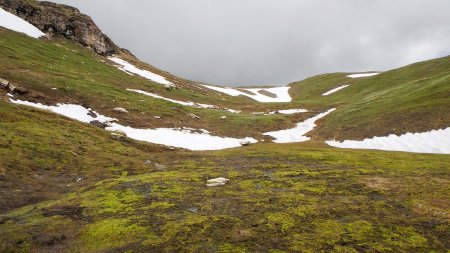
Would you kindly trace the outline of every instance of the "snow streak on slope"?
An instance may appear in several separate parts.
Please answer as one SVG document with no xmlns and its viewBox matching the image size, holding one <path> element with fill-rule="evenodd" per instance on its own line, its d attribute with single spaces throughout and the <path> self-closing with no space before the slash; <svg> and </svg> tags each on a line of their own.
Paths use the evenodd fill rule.
<svg viewBox="0 0 450 253">
<path fill-rule="evenodd" d="M 242 146 L 242 143 L 256 143 L 257 141 L 252 138 L 233 138 L 214 136 L 210 135 L 208 131 L 204 130 L 199 130 L 187 128 L 183 129 L 175 128 L 139 129 L 113 123 L 116 119 L 104 116 L 97 113 L 80 105 L 68 104 L 59 104 L 55 106 L 47 106 L 42 104 L 19 100 L 9 99 L 12 103 L 29 106 L 50 111 L 84 123 L 89 123 L 96 120 L 109 126 L 104 129 L 111 131 L 117 131 L 122 133 L 131 138 L 136 140 L 194 150 L 217 150 Z"/>
<path fill-rule="evenodd" d="M 330 141 L 326 142 L 328 145 L 341 148 L 364 149 L 374 149 L 390 151 L 402 151 L 420 153 L 427 153 L 450 154 L 450 127 L 443 130 L 433 130 L 428 132 L 418 133 L 409 133 L 402 135 L 391 135 L 383 137 L 375 137 L 359 141 L 345 140 L 344 142 Z"/>
<path fill-rule="evenodd" d="M 327 96 L 340 90 L 345 88 L 349 86 L 350 85 L 344 85 L 340 86 L 336 88 L 322 94 L 322 96 Z"/>
<path fill-rule="evenodd" d="M 80 105 L 70 104 L 58 104 L 55 106 L 50 106 L 44 105 L 40 103 L 35 103 L 26 101 L 9 99 L 11 102 L 17 104 L 29 106 L 41 109 L 50 111 L 64 116 L 72 119 L 86 123 L 90 123 L 92 121 L 98 121 L 102 123 L 110 122 L 116 120 L 116 119 L 108 117 L 103 116 L 92 110 L 84 107 Z"/>
<path fill-rule="evenodd" d="M 324 117 L 336 109 L 331 109 L 326 112 L 321 113 L 303 122 L 298 123 L 295 128 L 283 130 L 263 133 L 266 135 L 271 136 L 275 138 L 274 143 L 283 143 L 302 142 L 310 140 L 310 137 L 304 136 L 307 133 L 313 130 L 316 125 L 315 122 L 320 119 Z"/>
<path fill-rule="evenodd" d="M 0 8 L 0 26 L 19 32 L 24 33 L 31 37 L 38 38 L 46 35 L 38 29 L 37 28 L 26 21 Z"/>
<path fill-rule="evenodd" d="M 192 106 L 190 107 L 201 108 L 214 109 L 217 108 L 213 105 L 204 104 L 191 102 L 186 102 L 172 99 L 166 98 L 156 94 L 140 90 L 132 89 L 128 89 L 126 90 L 138 93 L 155 98 L 165 100 L 174 103 L 186 106 Z"/>
<path fill-rule="evenodd" d="M 292 99 L 287 91 L 291 88 L 289 87 L 284 87 L 262 88 L 253 88 L 237 89 L 226 87 L 219 87 L 208 85 L 203 85 L 204 87 L 226 94 L 232 96 L 237 96 L 241 95 L 249 97 L 259 102 L 264 102 L 268 103 L 277 102 L 290 102 Z M 268 93 L 273 94 L 273 96 L 266 94 Z M 247 92 L 241 91 L 244 90 Z"/>
<path fill-rule="evenodd" d="M 373 76 L 380 74 L 381 73 L 363 73 L 361 74 L 352 74 L 347 76 L 347 77 L 354 78 L 368 77 Z"/>
<path fill-rule="evenodd" d="M 120 65 L 121 66 L 117 66 L 120 70 L 125 71 L 125 72 L 135 74 L 147 79 L 161 84 L 167 85 L 171 85 L 174 84 L 164 78 L 166 77 L 158 75 L 146 70 L 140 69 L 136 67 L 130 63 L 126 61 L 116 57 L 109 57 L 108 59 Z"/>
</svg>

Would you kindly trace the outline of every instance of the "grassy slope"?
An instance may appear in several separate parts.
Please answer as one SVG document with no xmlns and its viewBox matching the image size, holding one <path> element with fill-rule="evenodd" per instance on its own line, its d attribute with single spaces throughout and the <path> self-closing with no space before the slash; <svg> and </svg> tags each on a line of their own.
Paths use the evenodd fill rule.
<svg viewBox="0 0 450 253">
<path fill-rule="evenodd" d="M 244 98 L 229 98 L 225 100 L 214 92 L 200 91 L 192 91 L 186 88 L 170 91 L 165 90 L 163 86 L 136 76 L 131 76 L 106 63 L 107 59 L 102 57 L 79 45 L 67 40 L 46 41 L 38 40 L 0 28 L 0 76 L 28 89 L 34 91 L 21 99 L 50 103 L 67 102 L 84 104 L 106 115 L 118 118 L 122 124 L 130 125 L 136 127 L 182 127 L 205 128 L 218 135 L 238 136 L 243 137 L 253 133 L 292 126 L 297 120 L 295 116 L 291 117 L 277 115 L 265 116 L 246 114 L 234 114 L 220 110 L 207 110 L 178 105 L 165 101 L 126 91 L 127 88 L 140 89 L 160 94 L 163 96 L 184 101 L 191 101 L 216 105 L 222 108 L 228 107 L 234 109 L 264 111 L 270 106 L 250 101 Z M 127 114 L 117 114 L 111 110 L 116 107 L 124 107 L 131 113 Z M 193 113 L 199 116 L 200 120 L 194 119 L 188 115 Z M 153 116 L 162 116 L 162 120 L 157 120 Z M 221 116 L 227 116 L 227 120 L 220 120 Z"/>
<path fill-rule="evenodd" d="M 321 251 L 354 252 L 358 251 L 401 252 L 445 251 L 450 248 L 449 215 L 450 156 L 340 150 L 313 143 L 285 145 L 263 144 L 215 152 L 185 152 L 125 139 L 114 139 L 105 131 L 42 111 L 7 103 L 4 91 L 0 92 L 0 252 L 101 252 L 108 251 L 161 252 L 272 252 Z M 185 89 L 169 92 L 158 85 L 137 77 L 130 76 L 103 62 L 104 58 L 68 41 L 39 41 L 0 28 L 0 75 L 33 91 L 24 98 L 37 101 L 84 103 L 107 115 L 119 117 L 121 122 L 143 127 L 164 125 L 202 127 L 221 133 L 236 135 L 289 126 L 301 117 L 239 115 L 184 107 L 126 92 L 124 88 L 134 88 L 157 92 L 168 97 L 247 110 L 265 110 L 268 106 L 251 102 L 244 98 L 230 98 L 225 101 L 215 93 L 195 92 Z M 337 105 L 341 109 L 325 118 L 317 133 L 327 136 L 337 129 L 337 136 L 360 137 L 360 129 L 383 115 L 389 120 L 407 114 L 409 110 L 429 113 L 433 123 L 437 113 L 448 116 L 448 92 L 448 57 L 385 73 L 377 77 L 350 80 L 343 74 L 333 74 L 315 77 L 292 86 L 296 101 L 290 104 L 270 105 L 274 107 L 305 108 L 321 111 Z M 217 188 L 204 187 L 206 179 L 223 176 L 230 179 L 230 184 Z M 320 94 L 344 82 L 353 85 L 325 99 Z M 117 116 L 110 110 L 115 107 L 126 107 L 131 114 Z M 383 109 L 398 104 L 402 105 L 392 110 L 394 116 L 385 114 Z M 187 113 L 194 113 L 203 118 L 198 122 L 188 117 Z M 155 121 L 153 115 L 163 115 L 163 122 Z M 229 116 L 226 122 L 218 120 L 223 114 Z M 349 133 L 349 126 L 357 130 L 354 135 Z M 372 134 L 388 125 L 383 123 Z"/>
<path fill-rule="evenodd" d="M 392 133 L 401 134 L 411 131 L 416 132 L 426 131 L 450 126 L 450 57 L 438 59 L 417 63 L 401 68 L 388 71 L 373 77 L 352 79 L 341 73 L 321 75 L 292 84 L 292 93 L 296 100 L 309 106 L 318 106 L 339 107 L 339 110 L 327 117 L 313 134 L 322 138 L 344 138 L 357 139 L 366 137 L 387 135 Z M 343 84 L 349 84 L 350 86 L 334 94 L 324 97 L 320 94 Z"/>
<path fill-rule="evenodd" d="M 330 149 L 314 143 L 286 145 L 260 144 L 244 148 L 212 152 L 188 152 L 167 150 L 163 148 L 126 139 L 114 140 L 107 132 L 48 113 L 0 101 L 0 252 L 102 252 L 107 251 L 128 252 L 290 252 L 294 251 L 313 252 L 323 251 L 352 252 L 360 251 L 403 252 L 444 251 L 449 248 L 449 232 L 450 156 Z M 205 188 L 206 179 L 225 176 L 231 180 L 228 185 L 216 188 Z"/>
</svg>

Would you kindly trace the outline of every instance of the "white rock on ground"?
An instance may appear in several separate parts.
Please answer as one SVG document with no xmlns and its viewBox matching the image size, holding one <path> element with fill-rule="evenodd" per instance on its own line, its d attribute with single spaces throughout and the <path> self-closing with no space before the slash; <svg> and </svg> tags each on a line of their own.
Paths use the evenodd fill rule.
<svg viewBox="0 0 450 253">
<path fill-rule="evenodd" d="M 264 133 L 264 135 L 271 136 L 275 138 L 274 143 L 283 143 L 302 142 L 310 140 L 310 137 L 304 136 L 307 133 L 313 130 L 316 126 L 315 122 L 320 119 L 324 117 L 336 109 L 331 109 L 326 112 L 321 113 L 303 122 L 297 123 L 296 127 L 290 129 L 268 132 Z"/>
<path fill-rule="evenodd" d="M 42 104 L 19 100 L 9 99 L 12 103 L 29 106 L 50 111 L 67 117 L 76 120 L 86 123 L 93 121 L 97 121 L 108 124 L 105 130 L 121 133 L 132 139 L 169 146 L 177 147 L 192 150 L 219 150 L 229 148 L 240 147 L 242 142 L 256 143 L 258 141 L 250 137 L 244 138 L 234 138 L 214 136 L 210 135 L 208 131 L 201 129 L 200 130 L 188 128 L 183 129 L 169 128 L 145 129 L 139 129 L 121 125 L 113 122 L 117 119 L 104 116 L 97 113 L 80 105 L 68 104 L 59 104 L 55 106 L 47 106 Z"/>
<path fill-rule="evenodd" d="M 276 102 L 290 102 L 292 99 L 287 91 L 291 88 L 289 87 L 284 87 L 262 88 L 244 88 L 243 90 L 249 91 L 251 94 L 233 88 L 227 87 L 220 87 L 208 85 L 203 85 L 204 87 L 226 94 L 232 96 L 237 96 L 241 95 L 249 97 L 259 102 L 271 103 Z M 261 91 L 270 92 L 276 96 L 274 97 L 267 96 L 261 93 Z"/>
<path fill-rule="evenodd" d="M 374 76 L 379 74 L 381 73 L 362 73 L 358 74 L 352 74 L 347 76 L 347 77 L 352 78 L 356 78 L 369 77 Z"/>
<path fill-rule="evenodd" d="M 345 88 L 349 86 L 350 85 L 343 85 L 341 86 L 340 86 L 334 89 L 328 91 L 322 94 L 322 96 L 327 96 L 336 92 Z"/>
<path fill-rule="evenodd" d="M 117 57 L 109 57 L 108 59 L 120 65 L 121 66 L 117 66 L 120 70 L 125 71 L 125 72 L 135 74 L 152 81 L 165 85 L 174 85 L 164 77 L 146 70 L 140 69 L 136 67 L 130 63 Z"/>
<path fill-rule="evenodd" d="M 125 108 L 119 107 L 117 107 L 112 110 L 118 112 L 123 113 L 128 113 L 128 112 Z"/>
<path fill-rule="evenodd" d="M 450 154 L 450 127 L 440 130 L 433 130 L 428 132 L 416 133 L 409 133 L 398 136 L 393 134 L 383 137 L 374 137 L 360 141 L 346 140 L 342 142 L 332 141 L 326 141 L 327 144 L 334 147 L 356 149 L 373 149 L 389 151 L 400 151 L 420 153 Z"/>
<path fill-rule="evenodd" d="M 23 33 L 31 37 L 38 38 L 46 35 L 37 28 L 26 21 L 8 12 L 1 8 L 0 9 L 0 26 L 4 27 L 11 30 Z"/>
<path fill-rule="evenodd" d="M 216 178 L 207 180 L 207 182 L 206 186 L 209 187 L 213 187 L 225 185 L 229 180 L 229 179 L 222 177 L 218 177 L 220 178 Z"/>
</svg>

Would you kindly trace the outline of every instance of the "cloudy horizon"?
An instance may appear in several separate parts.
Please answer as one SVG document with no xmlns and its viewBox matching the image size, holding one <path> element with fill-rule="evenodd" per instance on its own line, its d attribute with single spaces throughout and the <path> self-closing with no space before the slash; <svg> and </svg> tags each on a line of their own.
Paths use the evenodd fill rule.
<svg viewBox="0 0 450 253">
<path fill-rule="evenodd" d="M 70 0 L 53 0 L 59 3 L 70 5 L 91 16 L 104 33 L 111 37 L 116 44 L 130 50 L 140 59 L 173 74 L 187 79 L 221 85 L 285 85 L 320 73 L 339 72 L 383 71 L 415 62 L 450 55 L 450 50 L 450 1 L 440 0 L 404 0 L 390 1 L 384 0 L 372 1 L 350 0 L 238 0 L 219 1 L 197 0 L 188 1 L 178 0 L 151 0 L 143 2 L 138 0 L 94 1 Z"/>
</svg>

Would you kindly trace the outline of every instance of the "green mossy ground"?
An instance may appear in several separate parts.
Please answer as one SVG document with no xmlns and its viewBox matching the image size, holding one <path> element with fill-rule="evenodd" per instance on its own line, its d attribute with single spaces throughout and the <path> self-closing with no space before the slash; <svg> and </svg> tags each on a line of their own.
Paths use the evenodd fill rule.
<svg viewBox="0 0 450 253">
<path fill-rule="evenodd" d="M 0 102 L 0 153 L 2 212 L 0 216 L 0 251 L 14 252 L 283 252 L 444 252 L 449 249 L 449 230 L 450 156 L 371 151 L 340 150 L 326 147 L 318 143 L 292 144 L 288 145 L 260 144 L 242 148 L 211 152 L 191 152 L 171 150 L 126 139 L 114 140 L 107 132 L 48 113 Z M 205 186 L 206 180 L 221 176 L 229 178 L 230 182 L 226 186 L 209 188 Z"/>
</svg>

